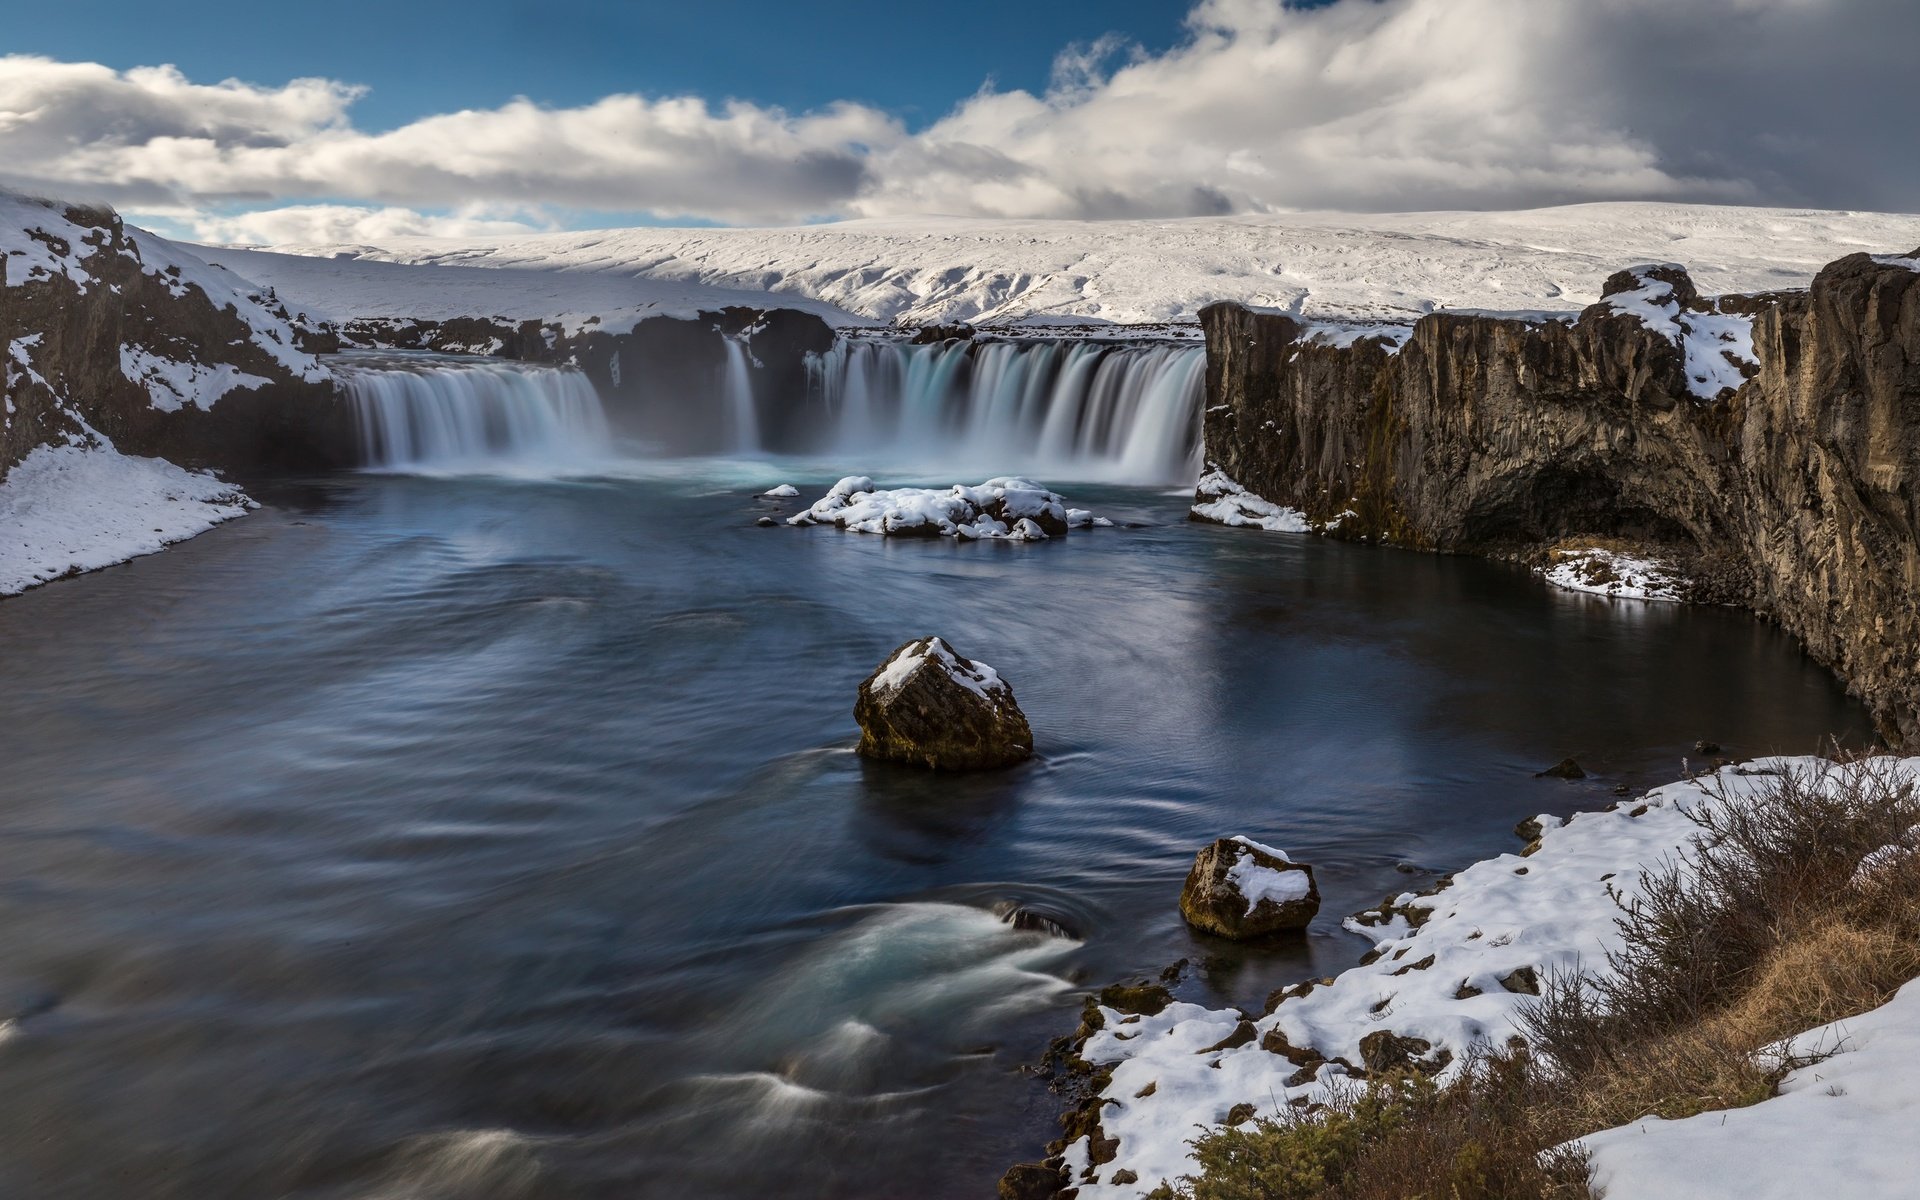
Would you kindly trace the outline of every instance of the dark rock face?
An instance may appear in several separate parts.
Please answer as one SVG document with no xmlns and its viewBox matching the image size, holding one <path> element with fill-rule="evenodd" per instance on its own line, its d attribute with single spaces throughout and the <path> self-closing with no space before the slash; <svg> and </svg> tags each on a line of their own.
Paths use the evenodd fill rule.
<svg viewBox="0 0 1920 1200">
<path fill-rule="evenodd" d="M 1310 866 L 1290 861 L 1244 839 L 1221 838 L 1199 852 L 1183 888 L 1180 901 L 1181 916 L 1193 927 L 1217 936 L 1235 939 L 1253 939 L 1306 927 L 1317 912 L 1321 900 Z"/>
<path fill-rule="evenodd" d="M 1920 742 L 1920 692 L 1911 649 L 1920 642 L 1920 322 L 1920 272 L 1858 253 L 1825 267 L 1806 293 L 1703 301 L 1677 268 L 1643 269 L 1608 282 L 1617 294 L 1658 277 L 1687 311 L 1752 314 L 1758 373 L 1710 403 L 1690 395 L 1682 354 L 1671 339 L 1603 301 L 1571 321 L 1542 322 L 1440 313 L 1422 318 L 1399 353 L 1377 338 L 1344 347 L 1314 344 L 1294 319 L 1221 303 L 1201 311 L 1208 347 L 1206 456 L 1246 488 L 1322 523 L 1349 512 L 1329 534 L 1435 550 L 1533 559 L 1570 538 L 1615 539 L 1662 558 L 1694 582 L 1689 598 L 1743 604 L 1780 621 L 1870 705 L 1884 735 L 1898 746 Z"/>
<path fill-rule="evenodd" d="M 351 465 L 357 454 L 350 416 L 308 353 L 331 348 L 325 337 L 291 314 L 269 293 L 254 292 L 244 281 L 194 262 L 204 286 L 174 265 L 147 261 L 156 244 L 129 230 L 112 210 L 52 204 L 31 207 L 27 220 L 54 267 L 0 254 L 0 377 L 10 409 L 0 424 L 0 472 L 37 447 L 98 430 L 126 453 L 164 457 L 187 465 L 242 470 L 265 468 L 311 469 Z M 137 374 L 208 377 L 227 368 L 247 378 L 205 406 L 173 397 L 166 384 L 128 377 Z M 304 370 L 289 366 L 289 358 L 305 362 Z"/>
<path fill-rule="evenodd" d="M 861 684 L 854 712 L 863 734 L 857 751 L 868 757 L 940 770 L 974 770 L 1004 767 L 1026 759 L 1032 752 L 1032 734 L 1010 686 L 991 669 L 957 654 L 935 636 L 906 643 Z"/>
</svg>

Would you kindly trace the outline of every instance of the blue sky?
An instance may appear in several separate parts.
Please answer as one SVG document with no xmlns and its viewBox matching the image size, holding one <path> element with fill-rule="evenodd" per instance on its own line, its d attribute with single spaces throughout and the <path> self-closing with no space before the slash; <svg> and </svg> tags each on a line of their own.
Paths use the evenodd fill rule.
<svg viewBox="0 0 1920 1200">
<path fill-rule="evenodd" d="M 1920 3 L 1908 0 L 1121 0 L 1098 4 L 1034 0 L 634 3 L 599 0 L 343 0 L 322 4 L 192 0 L 0 0 L 0 186 L 110 204 L 153 226 L 212 240 L 314 245 L 430 234 L 463 237 L 630 223 L 784 224 L 922 215 L 1083 219 L 1193 217 L 1289 210 L 1509 209 L 1603 200 L 1662 200 L 1920 211 L 1920 159 L 1912 155 L 1912 47 L 1920 42 Z"/>
<path fill-rule="evenodd" d="M 0 0 L 0 51 L 129 68 L 169 62 L 200 83 L 235 77 L 268 86 L 303 76 L 327 77 L 372 88 L 352 109 L 357 127 L 377 132 L 438 111 L 496 106 L 520 94 L 554 107 L 580 105 L 614 92 L 744 99 L 800 111 L 850 99 L 895 113 L 912 129 L 936 119 L 991 78 L 1003 88 L 1044 89 L 1054 57 L 1063 47 L 1114 32 L 1154 53 L 1176 42 L 1191 0 L 1106 0 L 1100 4 L 1051 0 L 973 0 L 952 6 L 878 0 L 797 3 L 792 0 L 702 0 L 698 3 L 495 0 L 339 0 L 323 4 L 229 0 L 71 0 L 55 5 Z"/>
</svg>

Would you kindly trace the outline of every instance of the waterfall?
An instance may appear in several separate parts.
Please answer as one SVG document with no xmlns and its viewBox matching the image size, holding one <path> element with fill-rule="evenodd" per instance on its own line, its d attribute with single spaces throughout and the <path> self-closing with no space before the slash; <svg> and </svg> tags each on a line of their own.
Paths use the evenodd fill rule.
<svg viewBox="0 0 1920 1200">
<path fill-rule="evenodd" d="M 588 378 L 577 370 L 510 361 L 416 352 L 362 351 L 331 356 L 328 363 L 347 390 L 358 424 L 365 466 L 399 470 L 479 470 L 515 464 L 547 469 L 572 467 L 606 457 L 610 447 L 608 426 L 598 395 Z"/>
<path fill-rule="evenodd" d="M 727 336 L 724 340 L 725 362 L 723 377 L 723 389 L 726 399 L 733 448 L 739 451 L 750 452 L 761 448 L 759 424 L 745 344 L 739 339 Z"/>
<path fill-rule="evenodd" d="M 1097 477 L 1138 483 L 1189 482 L 1198 476 L 1205 351 L 1196 345 L 1026 339 L 913 345 L 877 339 L 844 338 L 810 363 L 811 386 L 828 411 L 827 449 L 844 457 L 893 453 L 911 460 L 993 470 L 1031 470 L 1050 477 Z"/>
</svg>

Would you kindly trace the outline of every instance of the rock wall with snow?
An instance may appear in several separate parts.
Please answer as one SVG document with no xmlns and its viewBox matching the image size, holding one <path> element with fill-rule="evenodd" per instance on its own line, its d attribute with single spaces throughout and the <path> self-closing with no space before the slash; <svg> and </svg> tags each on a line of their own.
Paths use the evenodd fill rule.
<svg viewBox="0 0 1920 1200">
<path fill-rule="evenodd" d="M 351 460 L 353 442 L 345 408 L 335 402 L 330 376 L 313 351 L 329 348 L 326 338 L 264 290 L 123 222 L 110 210 L 0 196 L 0 471 L 24 459 L 36 446 L 93 443 L 102 435 L 125 452 L 229 468 L 338 465 Z"/>
<path fill-rule="evenodd" d="M 1679 267 L 1641 268 L 1612 277 L 1601 301 L 1568 320 L 1433 313 L 1406 327 L 1328 335 L 1289 316 L 1223 303 L 1201 313 L 1208 344 L 1206 455 L 1229 478 L 1331 535 L 1445 551 L 1543 559 L 1548 548 L 1584 539 L 1637 548 L 1692 579 L 1692 597 L 1743 604 L 1779 620 L 1871 706 L 1884 733 L 1898 746 L 1920 742 L 1920 679 L 1913 648 L 1920 643 L 1920 508 L 1920 259 L 1855 253 L 1824 268 L 1806 292 L 1702 300 Z"/>
</svg>

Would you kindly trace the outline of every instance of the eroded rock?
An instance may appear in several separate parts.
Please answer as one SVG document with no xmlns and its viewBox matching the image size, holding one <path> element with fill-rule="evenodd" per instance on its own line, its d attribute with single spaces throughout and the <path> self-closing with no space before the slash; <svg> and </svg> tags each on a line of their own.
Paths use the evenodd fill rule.
<svg viewBox="0 0 1920 1200">
<path fill-rule="evenodd" d="M 1283 852 L 1243 837 L 1221 838 L 1199 852 L 1182 891 L 1180 905 L 1183 918 L 1195 928 L 1224 938 L 1251 939 L 1304 928 L 1318 911 L 1320 898 L 1310 865 L 1292 862 Z"/>
<path fill-rule="evenodd" d="M 1004 767 L 1026 759 L 1032 752 L 1032 733 L 1009 684 L 990 667 L 961 656 L 937 636 L 906 642 L 861 684 L 854 712 L 863 734 L 857 751 L 864 756 L 939 770 L 974 770 Z"/>
</svg>

